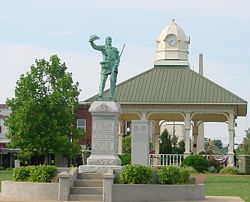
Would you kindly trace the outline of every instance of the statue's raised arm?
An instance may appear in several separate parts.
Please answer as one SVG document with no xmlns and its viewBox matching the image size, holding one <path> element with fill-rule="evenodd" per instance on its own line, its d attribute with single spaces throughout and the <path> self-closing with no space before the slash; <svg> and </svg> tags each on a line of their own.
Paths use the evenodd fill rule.
<svg viewBox="0 0 250 202">
<path fill-rule="evenodd" d="M 93 49 L 97 50 L 102 52 L 103 59 L 104 60 L 100 62 L 101 66 L 101 78 L 99 86 L 99 99 L 104 99 L 103 97 L 103 93 L 108 75 L 110 75 L 110 100 L 114 100 L 114 95 L 116 84 L 118 71 L 118 67 L 120 62 L 120 57 L 118 49 L 114 47 L 112 47 L 112 38 L 108 36 L 105 40 L 105 45 L 96 45 L 93 41 L 100 39 L 97 35 L 91 35 L 89 41 Z"/>
<path fill-rule="evenodd" d="M 89 40 L 90 44 L 91 45 L 93 49 L 97 50 L 102 51 L 103 46 L 99 46 L 94 43 L 94 41 L 100 39 L 97 35 L 91 35 Z"/>
</svg>

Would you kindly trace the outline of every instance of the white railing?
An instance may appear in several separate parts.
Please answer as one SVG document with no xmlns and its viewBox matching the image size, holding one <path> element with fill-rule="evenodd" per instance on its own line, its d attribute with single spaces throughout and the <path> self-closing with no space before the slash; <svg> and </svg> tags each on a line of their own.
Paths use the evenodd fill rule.
<svg viewBox="0 0 250 202">
<path fill-rule="evenodd" d="M 184 158 L 184 155 L 182 154 L 150 154 L 150 166 L 158 167 L 159 166 L 179 166 L 181 165 Z"/>
<path fill-rule="evenodd" d="M 182 154 L 150 154 L 149 161 L 150 162 L 150 166 L 156 167 L 163 166 L 181 166 L 182 163 L 184 159 L 184 155 Z M 201 155 L 208 159 L 214 159 L 222 165 L 226 166 L 227 164 L 227 156 L 219 155 Z"/>
</svg>

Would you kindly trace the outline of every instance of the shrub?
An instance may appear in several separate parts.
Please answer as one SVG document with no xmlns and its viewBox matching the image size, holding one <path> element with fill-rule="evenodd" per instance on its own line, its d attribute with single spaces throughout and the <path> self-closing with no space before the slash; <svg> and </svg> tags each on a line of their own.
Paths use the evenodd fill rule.
<svg viewBox="0 0 250 202">
<path fill-rule="evenodd" d="M 210 167 L 208 168 L 208 172 L 217 173 L 224 167 L 217 161 L 213 158 L 210 158 L 209 161 Z"/>
<path fill-rule="evenodd" d="M 158 175 L 158 168 L 152 168 L 152 184 L 159 184 Z"/>
<path fill-rule="evenodd" d="M 189 172 L 193 174 L 193 173 L 197 173 L 197 169 L 196 171 L 192 166 L 185 166 L 181 167 L 184 168 L 189 171 Z"/>
<path fill-rule="evenodd" d="M 240 174 L 240 172 L 238 168 L 232 167 L 226 167 L 222 169 L 221 169 L 219 173 L 222 174 L 229 174 L 236 175 Z"/>
<path fill-rule="evenodd" d="M 178 179 L 180 175 L 180 171 L 179 171 L 178 167 L 174 167 L 170 166 L 169 167 L 165 167 L 158 171 L 158 179 L 160 184 L 173 184 L 177 183 Z"/>
<path fill-rule="evenodd" d="M 40 165 L 38 166 L 30 166 L 30 174 L 29 181 L 32 182 L 51 182 L 54 177 L 55 177 L 57 172 L 57 168 L 54 166 Z"/>
<path fill-rule="evenodd" d="M 151 168 L 141 165 L 128 165 L 124 166 L 119 177 L 119 182 L 125 184 L 147 184 L 152 182 L 152 172 Z"/>
<path fill-rule="evenodd" d="M 178 184 L 189 183 L 190 173 L 187 169 L 173 166 L 167 166 L 169 167 L 164 167 L 164 168 L 158 171 L 158 180 L 160 184 Z"/>
<path fill-rule="evenodd" d="M 126 154 L 119 155 L 119 157 L 121 160 L 121 164 L 122 166 L 126 165 L 131 164 L 131 154 L 129 153 L 124 153 Z"/>
<path fill-rule="evenodd" d="M 217 167 L 211 166 L 208 168 L 208 172 L 211 173 L 218 173 L 218 170 L 215 168 Z"/>
<path fill-rule="evenodd" d="M 13 176 L 15 181 L 28 181 L 28 180 L 30 176 L 30 172 L 28 168 L 26 167 L 16 167 L 18 168 L 14 168 L 13 171 Z"/>
<path fill-rule="evenodd" d="M 197 155 L 193 155 L 191 156 L 187 156 L 189 157 L 185 158 L 182 164 L 182 166 L 191 166 L 196 170 L 199 172 L 204 172 L 208 170 L 209 166 L 209 162 L 205 157 Z"/>
<path fill-rule="evenodd" d="M 39 166 L 33 166 L 19 167 L 14 169 L 13 174 L 15 181 L 22 181 L 39 182 L 51 182 L 54 177 L 55 177 L 57 172 L 57 168 L 55 166 L 41 165 Z"/>
<path fill-rule="evenodd" d="M 180 170 L 180 177 L 178 183 L 182 184 L 186 184 L 190 182 L 190 171 L 184 168 L 179 168 Z"/>
</svg>

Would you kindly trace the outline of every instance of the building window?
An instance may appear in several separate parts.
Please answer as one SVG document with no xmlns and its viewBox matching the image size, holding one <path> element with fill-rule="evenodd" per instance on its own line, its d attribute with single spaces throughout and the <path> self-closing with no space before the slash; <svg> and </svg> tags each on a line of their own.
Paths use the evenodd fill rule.
<svg viewBox="0 0 250 202">
<path fill-rule="evenodd" d="M 86 119 L 77 119 L 77 127 L 78 129 L 82 129 L 86 130 Z"/>
</svg>

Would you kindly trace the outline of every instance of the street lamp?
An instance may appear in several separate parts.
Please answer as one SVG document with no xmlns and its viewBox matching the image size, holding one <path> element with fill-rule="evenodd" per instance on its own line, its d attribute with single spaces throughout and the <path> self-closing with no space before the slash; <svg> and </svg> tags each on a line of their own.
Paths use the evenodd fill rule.
<svg viewBox="0 0 250 202">
<path fill-rule="evenodd" d="M 130 130 L 129 126 L 126 130 L 128 136 L 129 135 L 130 135 L 131 128 Z"/>
</svg>

